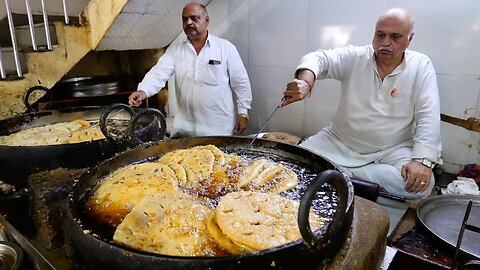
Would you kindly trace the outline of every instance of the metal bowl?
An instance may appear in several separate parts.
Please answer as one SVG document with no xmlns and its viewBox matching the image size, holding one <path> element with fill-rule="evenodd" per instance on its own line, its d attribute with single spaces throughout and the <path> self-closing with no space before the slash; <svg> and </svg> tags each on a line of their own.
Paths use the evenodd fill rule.
<svg viewBox="0 0 480 270">
<path fill-rule="evenodd" d="M 21 248 L 17 245 L 11 242 L 0 241 L 0 269 L 3 270 L 18 270 L 23 260 L 23 252 Z"/>
</svg>

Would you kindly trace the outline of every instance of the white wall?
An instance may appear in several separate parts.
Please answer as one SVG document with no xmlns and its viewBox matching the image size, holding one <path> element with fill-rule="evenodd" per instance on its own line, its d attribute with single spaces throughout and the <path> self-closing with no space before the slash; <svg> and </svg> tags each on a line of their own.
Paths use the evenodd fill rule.
<svg viewBox="0 0 480 270">
<path fill-rule="evenodd" d="M 480 94 L 480 1 L 474 0 L 453 1 L 447 0 L 356 0 L 296 0 L 213 0 L 208 7 L 211 20 L 210 30 L 215 34 L 228 39 L 236 45 L 244 61 L 251 79 L 254 100 L 252 105 L 250 126 L 247 133 L 255 133 L 280 101 L 287 82 L 293 78 L 294 69 L 301 56 L 310 51 L 320 48 L 328 48 L 349 44 L 362 45 L 371 43 L 375 23 L 380 13 L 388 8 L 399 6 L 406 7 L 413 12 L 415 20 L 415 35 L 410 48 L 424 53 L 430 56 L 436 68 L 440 92 L 442 113 L 462 118 L 475 117 L 480 118 L 479 98 Z M 282 131 L 301 136 L 308 136 L 314 134 L 329 122 L 334 112 L 338 98 L 339 82 L 331 80 L 317 81 L 312 97 L 279 110 L 266 128 L 267 131 Z M 480 162 L 480 134 L 446 123 L 442 123 L 443 157 L 447 171 L 456 173 L 466 164 Z"/>
</svg>

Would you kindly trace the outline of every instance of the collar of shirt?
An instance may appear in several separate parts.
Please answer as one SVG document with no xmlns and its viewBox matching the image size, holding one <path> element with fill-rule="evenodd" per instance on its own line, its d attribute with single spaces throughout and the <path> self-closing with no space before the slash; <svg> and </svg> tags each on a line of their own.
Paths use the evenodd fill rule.
<svg viewBox="0 0 480 270">
<path fill-rule="evenodd" d="M 400 73 L 406 69 L 406 66 L 407 58 L 409 54 L 409 50 L 407 50 L 404 52 L 404 56 L 402 61 L 400 65 L 395 68 L 393 72 L 388 75 L 388 76 L 392 76 L 396 75 Z M 378 74 L 377 64 L 375 58 L 375 54 L 374 49 L 371 56 L 371 59 L 372 65 L 377 74 Z"/>
<path fill-rule="evenodd" d="M 214 42 L 214 38 L 213 40 L 212 36 L 208 30 L 207 35 L 207 39 L 205 44 L 204 47 L 211 47 Z M 184 45 L 188 46 L 193 50 L 195 51 L 193 47 L 193 45 L 188 38 L 189 37 L 185 35 L 182 42 Z"/>
</svg>

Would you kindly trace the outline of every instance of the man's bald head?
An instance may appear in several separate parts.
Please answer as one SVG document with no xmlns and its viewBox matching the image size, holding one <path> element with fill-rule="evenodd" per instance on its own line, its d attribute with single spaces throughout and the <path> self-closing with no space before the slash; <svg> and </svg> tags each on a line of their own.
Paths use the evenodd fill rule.
<svg viewBox="0 0 480 270">
<path fill-rule="evenodd" d="M 413 33 L 414 22 L 413 17 L 410 11 L 404 8 L 393 8 L 386 11 L 381 15 L 377 21 L 377 27 L 379 23 L 380 22 L 386 20 L 395 20 L 399 22 L 407 25 L 409 30 L 409 34 Z"/>
<path fill-rule="evenodd" d="M 208 15 L 207 8 L 206 10 L 206 6 L 200 3 L 194 2 L 189 2 L 184 6 L 184 10 L 187 9 L 198 9 L 198 8 L 202 10 L 203 13 L 204 11 L 204 15 Z"/>
</svg>

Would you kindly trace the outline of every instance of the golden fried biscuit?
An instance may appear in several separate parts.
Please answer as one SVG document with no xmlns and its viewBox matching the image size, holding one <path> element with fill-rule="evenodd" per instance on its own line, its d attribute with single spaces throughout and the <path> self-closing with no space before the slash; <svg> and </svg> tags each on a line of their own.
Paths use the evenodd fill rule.
<svg viewBox="0 0 480 270">
<path fill-rule="evenodd" d="M 102 223 L 114 226 L 118 225 L 123 219 L 140 200 L 146 196 L 160 192 L 176 192 L 178 189 L 178 182 L 174 171 L 166 165 L 154 162 L 147 162 L 139 164 L 129 165 L 117 170 L 102 180 L 89 198 L 86 203 L 86 207 L 90 215 Z"/>
<path fill-rule="evenodd" d="M 165 164 L 165 165 L 169 166 L 175 173 L 179 182 L 179 185 L 182 186 L 187 182 L 187 174 L 184 168 L 180 164 L 173 162 L 169 162 L 171 163 Z M 160 161 L 159 163 L 161 163 Z"/>
<path fill-rule="evenodd" d="M 258 159 L 251 162 L 245 167 L 244 171 L 240 177 L 239 186 L 244 187 L 248 185 L 255 179 L 256 179 L 263 170 L 267 163 L 268 162 L 264 159 Z"/>
<path fill-rule="evenodd" d="M 274 180 L 274 178 L 281 174 L 281 173 L 285 171 L 285 167 L 280 164 L 274 164 L 273 166 L 271 165 L 262 170 L 258 176 L 252 181 L 251 186 L 256 189 L 257 189 L 270 183 Z"/>
<path fill-rule="evenodd" d="M 278 193 L 293 189 L 298 186 L 298 177 L 296 173 L 291 170 L 287 169 L 277 177 L 272 185 L 267 188 L 267 191 Z"/>
<path fill-rule="evenodd" d="M 232 254 L 239 254 L 247 252 L 252 251 L 252 250 L 238 245 L 235 243 L 224 234 L 218 226 L 217 221 L 216 223 L 215 211 L 212 211 L 209 215 L 207 223 L 207 228 L 212 237 L 213 237 L 220 247 Z"/>
<path fill-rule="evenodd" d="M 297 223 L 297 219 L 299 203 L 276 194 L 246 191 L 228 193 L 221 198 L 215 211 L 217 224 L 223 233 L 235 243 L 257 251 L 274 247 L 294 241 L 301 238 Z M 310 220 L 312 228 L 317 229 L 324 225 L 322 220 L 317 214 L 311 213 Z"/>
<path fill-rule="evenodd" d="M 19 146 L 53 145 L 68 143 L 68 140 L 71 136 L 72 132 L 78 131 L 90 126 L 91 125 L 87 121 L 79 119 L 74 121 L 58 123 L 26 129 L 20 131 L 9 135 L 0 137 L 0 144 L 4 145 Z"/>
<path fill-rule="evenodd" d="M 133 248 L 144 251 L 167 255 L 180 256 L 215 256 L 222 253 L 216 242 L 209 233 L 207 229 L 207 219 L 209 214 L 212 210 L 198 202 L 193 196 L 181 192 L 175 193 L 172 192 L 168 193 L 162 192 L 146 197 L 135 206 L 116 230 L 113 238 L 114 242 Z"/>
<path fill-rule="evenodd" d="M 67 139 L 68 143 L 75 143 L 84 142 L 102 139 L 106 139 L 102 132 L 99 126 L 94 128 L 90 128 L 77 130 L 72 132 L 70 137 Z"/>
<path fill-rule="evenodd" d="M 187 181 L 190 183 L 195 183 L 202 179 L 208 178 L 212 174 L 215 157 L 211 150 L 204 149 L 180 149 L 167 153 L 158 160 L 158 162 L 165 164 L 177 163 L 183 166 L 187 174 Z"/>
<path fill-rule="evenodd" d="M 213 145 L 203 145 L 201 146 L 196 146 L 191 148 L 191 149 L 195 149 L 202 150 L 202 149 L 211 151 L 213 154 L 215 158 L 215 163 L 219 165 L 219 166 L 223 166 L 223 165 L 225 162 L 225 156 L 224 152 L 220 150 L 220 149 Z"/>
</svg>

